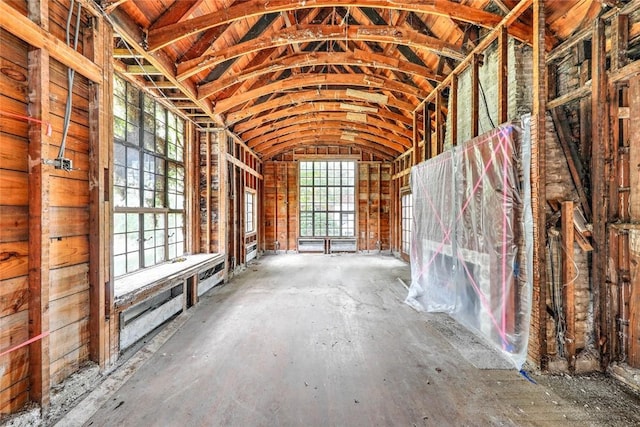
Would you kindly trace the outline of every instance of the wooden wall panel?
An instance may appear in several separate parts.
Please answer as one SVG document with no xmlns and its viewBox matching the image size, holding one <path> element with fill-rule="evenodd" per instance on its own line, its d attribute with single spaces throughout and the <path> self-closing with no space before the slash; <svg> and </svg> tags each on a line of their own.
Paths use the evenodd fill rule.
<svg viewBox="0 0 640 427">
<path fill-rule="evenodd" d="M 74 80 L 72 110 L 64 156 L 72 160 L 74 171 L 51 170 L 49 183 L 50 187 L 49 197 L 50 269 L 50 361 L 51 383 L 56 384 L 78 369 L 79 364 L 88 360 L 88 349 L 90 337 L 88 327 L 90 306 L 88 277 L 90 249 L 89 228 L 89 202 L 90 192 L 88 176 L 89 170 L 89 140 L 90 136 L 89 121 L 89 85 L 85 78 L 76 73 Z M 66 67 L 58 62 L 51 59 L 50 70 L 50 113 L 53 132 L 48 157 L 57 157 L 62 136 L 68 84 Z M 68 358 L 67 354 L 77 352 L 77 357 Z M 54 14 L 54 20 L 59 18 Z"/>
<path fill-rule="evenodd" d="M 28 300 L 29 296 L 27 280 L 27 276 L 21 276 L 14 278 L 0 281 L 0 318 L 28 309 Z"/>
<path fill-rule="evenodd" d="M 0 243 L 19 241 L 28 241 L 28 207 L 24 206 L 12 206 L 0 205 Z"/>
<path fill-rule="evenodd" d="M 27 165 L 28 157 L 28 128 L 26 120 L 10 117 L 0 114 L 0 352 L 6 351 L 27 340 L 29 336 L 28 273 L 28 233 L 29 202 Z M 0 28 L 0 111 L 27 116 L 27 45 Z M 24 347 L 0 357 L 0 415 L 13 412 L 21 407 L 28 401 L 29 369 L 28 348 Z"/>
<path fill-rule="evenodd" d="M 21 242 L 0 243 L 0 280 L 3 280 L 20 276 L 26 276 L 28 273 L 28 242 L 20 241 Z"/>
</svg>

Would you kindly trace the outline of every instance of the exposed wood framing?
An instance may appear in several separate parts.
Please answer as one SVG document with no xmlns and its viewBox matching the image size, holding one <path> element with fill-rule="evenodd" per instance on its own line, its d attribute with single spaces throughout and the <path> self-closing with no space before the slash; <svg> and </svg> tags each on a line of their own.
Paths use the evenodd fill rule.
<svg viewBox="0 0 640 427">
<path fill-rule="evenodd" d="M 112 144 L 107 142 L 113 141 L 111 120 L 112 104 L 112 72 L 111 59 L 108 55 L 107 46 L 111 45 L 112 37 L 110 29 L 101 18 L 92 18 L 93 27 L 85 41 L 85 46 L 92 51 L 93 60 L 104 72 L 102 82 L 90 84 L 89 126 L 90 138 L 90 168 L 89 172 L 90 186 L 90 235 L 89 274 L 91 286 L 90 331 L 90 357 L 103 368 L 109 365 L 115 360 L 116 354 L 111 354 L 109 326 L 113 312 L 113 291 L 111 257 L 111 222 L 112 214 L 111 197 L 112 189 L 110 175 L 112 169 Z"/>
<path fill-rule="evenodd" d="M 508 119 L 508 33 L 505 27 L 502 27 L 498 35 L 498 74 L 497 78 L 498 84 L 498 124 L 506 123 Z"/>
<path fill-rule="evenodd" d="M 29 337 L 36 340 L 29 345 L 30 399 L 39 403 L 42 408 L 48 408 L 50 400 L 49 320 L 49 283 L 50 253 L 49 210 L 49 198 L 50 166 L 45 163 L 50 157 L 48 150 L 49 144 L 46 127 L 29 121 L 29 254 L 28 258 L 29 276 Z M 29 88 L 29 102 L 28 107 L 30 116 L 49 123 L 49 54 L 45 49 L 34 48 L 28 54 Z M 45 12 L 43 22 L 49 19 Z"/>
<path fill-rule="evenodd" d="M 579 172 L 576 166 L 577 154 L 573 153 L 570 147 L 571 143 L 566 121 L 561 119 L 559 115 L 558 109 L 551 109 L 551 114 L 561 147 L 568 165 L 571 176 L 582 206 L 588 221 L 591 219 L 591 208 L 588 200 L 585 191 Z"/>
<path fill-rule="evenodd" d="M 226 9 L 224 14 L 216 13 L 206 14 L 189 20 L 155 29 L 149 32 L 149 51 L 154 51 L 193 34 L 231 22 L 236 19 L 247 16 L 300 9 L 304 4 L 288 1 L 274 1 L 267 3 L 255 1 L 234 5 Z M 488 28 L 496 27 L 501 21 L 501 17 L 469 6 L 443 0 L 433 4 L 423 5 L 410 0 L 376 0 L 366 2 L 361 6 L 403 10 L 446 16 L 460 21 L 467 22 Z M 526 42 L 530 42 L 530 33 L 524 24 L 516 23 L 511 30 L 512 35 Z M 344 2 L 333 0 L 318 0 L 308 7 L 344 7 Z M 351 6 L 359 6 L 358 1 Z"/>
<path fill-rule="evenodd" d="M 450 103 L 450 108 L 449 112 L 450 120 L 450 131 L 452 146 L 456 146 L 458 138 L 458 76 L 454 75 L 451 80 L 450 97 L 449 95 Z"/>
<path fill-rule="evenodd" d="M 62 41 L 51 34 L 20 13 L 4 1 L 0 3 L 0 26 L 16 36 L 30 44 L 34 48 L 46 50 L 50 57 L 73 69 L 90 80 L 97 83 L 101 82 L 103 78 L 103 70 L 91 60 L 69 47 Z"/>
<path fill-rule="evenodd" d="M 546 92 L 547 84 L 546 80 L 545 21 L 544 0 L 533 0 L 533 105 L 532 128 L 532 174 L 531 178 L 532 190 L 532 205 L 534 224 L 534 252 L 533 269 L 534 305 L 533 310 L 538 322 L 536 354 L 542 369 L 546 369 L 548 361 L 547 354 L 546 273 L 546 192 L 545 188 L 546 178 Z"/>
<path fill-rule="evenodd" d="M 479 134 L 479 71 L 480 61 L 478 55 L 474 53 L 471 65 L 471 109 L 470 120 L 471 138 L 476 138 Z"/>
<path fill-rule="evenodd" d="M 575 300 L 575 282 L 577 278 L 577 272 L 575 268 L 574 253 L 574 204 L 571 200 L 562 203 L 561 227 L 562 237 L 563 256 L 562 261 L 562 280 L 564 317 L 566 326 L 565 341 L 566 357 L 568 361 L 570 371 L 575 371 L 576 343 L 576 323 Z"/>
<path fill-rule="evenodd" d="M 606 332 L 609 328 L 610 321 L 607 310 L 608 293 L 605 279 L 607 243 L 606 234 L 606 225 L 608 217 L 607 206 L 607 188 L 606 162 L 609 157 L 608 152 L 608 140 L 606 130 L 607 115 L 606 98 L 607 94 L 606 53 L 604 26 L 603 20 L 597 19 L 593 27 L 591 61 L 592 59 L 592 130 L 591 177 L 594 253 L 591 273 L 594 299 L 594 316 L 596 320 L 596 338 L 601 356 L 601 364 L 607 367 L 609 360 L 609 345 Z"/>
</svg>

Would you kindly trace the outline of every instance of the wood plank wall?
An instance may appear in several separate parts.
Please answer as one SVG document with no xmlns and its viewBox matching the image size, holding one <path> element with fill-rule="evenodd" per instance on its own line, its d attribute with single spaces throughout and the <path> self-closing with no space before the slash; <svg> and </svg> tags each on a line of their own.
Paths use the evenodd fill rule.
<svg viewBox="0 0 640 427">
<path fill-rule="evenodd" d="M 74 81 L 73 106 L 64 156 L 72 160 L 74 171 L 51 170 L 50 175 L 50 287 L 50 356 L 52 385 L 56 384 L 77 370 L 82 363 L 88 360 L 89 346 L 89 206 L 89 88 L 86 78 L 76 74 Z M 57 155 L 62 135 L 67 89 L 67 67 L 51 59 L 50 80 L 50 109 L 53 132 L 48 157 L 52 158 Z"/>
<path fill-rule="evenodd" d="M 76 73 L 73 88 L 73 105 L 64 156 L 73 162 L 73 171 L 56 170 L 46 162 L 57 158 L 62 139 L 65 110 L 67 103 L 67 67 L 43 50 L 34 49 L 5 30 L 0 30 L 0 111 L 47 120 L 52 132 L 48 135 L 46 125 L 0 114 L 0 352 L 15 349 L 0 357 L 0 414 L 15 412 L 31 399 L 47 407 L 51 386 L 60 383 L 89 359 L 90 325 L 89 245 L 90 223 L 89 201 L 90 145 L 91 138 L 89 126 L 92 90 L 82 71 Z M 12 2 L 11 6 L 24 16 L 28 16 L 64 44 L 69 1 L 49 1 L 41 10 L 34 8 L 29 16 L 25 2 Z M 77 52 L 84 56 L 85 44 L 94 35 L 89 16 L 83 9 Z M 36 339 L 31 345 L 14 349 L 30 338 Z M 94 134 L 94 148 L 98 147 L 98 139 Z M 101 112 L 94 104 L 94 114 Z"/>
<path fill-rule="evenodd" d="M 27 122 L 0 114 L 0 353 L 28 340 L 29 336 L 28 327 L 29 316 L 28 305 L 29 298 L 28 287 L 28 242 L 29 238 L 28 221 L 29 210 L 28 177 L 28 131 Z M 27 45 L 0 28 L 0 76 L 0 111 L 27 116 Z M 0 414 L 10 413 L 18 409 L 28 401 L 29 372 L 28 347 L 23 347 L 0 357 Z"/>
</svg>

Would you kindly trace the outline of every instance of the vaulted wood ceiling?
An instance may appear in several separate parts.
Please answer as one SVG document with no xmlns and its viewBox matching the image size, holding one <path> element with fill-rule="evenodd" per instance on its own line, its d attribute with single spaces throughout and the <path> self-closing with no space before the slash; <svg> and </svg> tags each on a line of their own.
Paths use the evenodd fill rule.
<svg viewBox="0 0 640 427">
<path fill-rule="evenodd" d="M 361 0 L 357 1 L 303 0 L 112 0 L 102 2 L 102 6 L 115 25 L 114 52 L 117 70 L 138 80 L 155 94 L 166 99 L 202 126 L 224 127 L 235 134 L 265 160 L 304 144 L 358 147 L 384 159 L 394 158 L 412 146 L 413 109 L 445 78 L 476 44 L 519 1 L 513 0 Z M 583 23 L 591 21 L 600 11 L 602 2 L 595 0 L 547 0 L 547 32 L 550 45 L 558 44 Z M 530 44 L 530 20 L 526 13 L 509 28 L 510 35 Z"/>
</svg>

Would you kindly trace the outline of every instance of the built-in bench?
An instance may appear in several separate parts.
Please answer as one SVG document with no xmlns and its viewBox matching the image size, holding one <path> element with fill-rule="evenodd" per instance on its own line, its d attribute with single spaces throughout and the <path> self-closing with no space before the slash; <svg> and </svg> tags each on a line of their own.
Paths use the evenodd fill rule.
<svg viewBox="0 0 640 427">
<path fill-rule="evenodd" d="M 342 252 L 357 252 L 357 243 L 356 238 L 332 237 L 311 237 L 309 238 L 298 238 L 298 252 L 307 252 L 326 253 L 326 254 Z"/>
<path fill-rule="evenodd" d="M 124 350 L 180 312 L 195 304 L 200 296 L 224 280 L 225 265 L 224 254 L 197 254 L 183 256 L 177 260 L 152 267 L 115 279 L 114 286 L 114 303 L 116 312 L 119 317 L 119 340 L 120 350 Z"/>
</svg>

